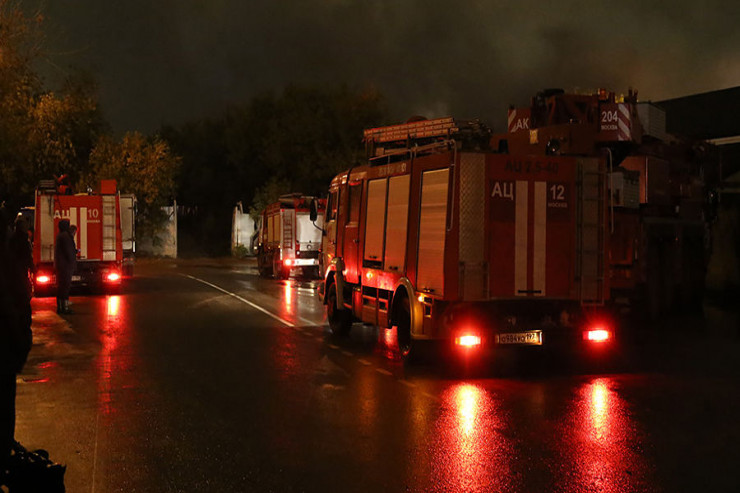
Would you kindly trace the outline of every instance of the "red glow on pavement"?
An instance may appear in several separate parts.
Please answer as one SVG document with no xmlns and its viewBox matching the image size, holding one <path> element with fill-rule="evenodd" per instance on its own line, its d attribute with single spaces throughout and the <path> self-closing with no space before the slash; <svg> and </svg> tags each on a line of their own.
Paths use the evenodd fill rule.
<svg viewBox="0 0 740 493">
<path fill-rule="evenodd" d="M 100 414 L 109 415 L 114 412 L 113 394 L 113 379 L 127 372 L 132 363 L 129 356 L 124 355 L 121 346 L 129 345 L 125 305 L 125 298 L 118 295 L 105 297 L 104 314 L 104 324 L 100 335 L 102 346 L 99 363 L 99 404 Z"/>
<path fill-rule="evenodd" d="M 286 281 L 284 285 L 284 294 L 285 304 L 288 308 L 292 305 L 293 301 L 293 287 L 290 281 Z"/>
<path fill-rule="evenodd" d="M 119 312 L 120 304 L 120 296 L 109 296 L 106 303 L 107 307 L 107 313 L 108 317 L 117 317 Z"/>
<path fill-rule="evenodd" d="M 28 383 L 48 383 L 50 380 L 50 378 L 22 378 L 23 382 Z"/>
<path fill-rule="evenodd" d="M 569 491 L 597 491 L 611 492 L 647 490 L 646 484 L 650 484 L 649 476 L 651 465 L 643 455 L 641 449 L 642 438 L 633 423 L 630 411 L 625 402 L 615 390 L 617 383 L 613 378 L 597 378 L 583 385 L 578 389 L 572 409 L 560 434 L 564 443 L 556 444 L 562 455 L 557 461 L 563 464 L 574 464 L 576 469 L 564 466 L 562 472 L 570 485 Z"/>
<path fill-rule="evenodd" d="M 398 351 L 398 345 L 397 328 L 398 327 L 394 326 L 389 329 L 382 330 L 383 344 L 386 349 L 391 352 L 388 356 L 393 356 L 394 352 Z"/>
<path fill-rule="evenodd" d="M 510 442 L 499 430 L 507 428 L 497 403 L 485 388 L 469 383 L 461 383 L 450 388 L 443 393 L 441 406 L 442 412 L 437 422 L 436 431 L 435 451 L 431 461 L 432 467 L 431 476 L 432 484 L 440 486 L 442 491 L 458 492 L 479 491 L 514 491 L 521 490 L 512 485 L 510 462 L 513 452 Z"/>
</svg>

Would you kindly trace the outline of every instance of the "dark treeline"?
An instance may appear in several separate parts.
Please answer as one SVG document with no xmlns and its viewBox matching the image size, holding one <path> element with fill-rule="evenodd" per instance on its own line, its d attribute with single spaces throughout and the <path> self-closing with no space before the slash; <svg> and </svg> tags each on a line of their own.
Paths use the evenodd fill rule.
<svg viewBox="0 0 740 493">
<path fill-rule="evenodd" d="M 220 255 L 229 252 L 231 213 L 237 202 L 256 213 L 283 193 L 296 192 L 324 196 L 332 176 L 363 158 L 362 129 L 379 124 L 384 118 L 383 99 L 375 89 L 356 90 L 345 86 L 288 87 L 278 93 L 259 95 L 244 105 L 231 107 L 219 117 L 194 121 L 182 125 L 162 127 L 154 136 L 133 131 L 116 137 L 98 102 L 98 87 L 92 74 L 70 69 L 61 87 L 50 89 L 34 67 L 46 56 L 43 15 L 24 12 L 19 1 L 0 0 L 0 199 L 11 211 L 33 203 L 33 191 L 40 180 L 67 175 L 77 191 L 95 188 L 100 179 L 117 179 L 121 192 L 135 194 L 138 202 L 137 237 L 154 235 L 163 222 L 162 207 L 176 199 L 182 213 L 178 220 L 179 251 L 185 255 Z"/>
<path fill-rule="evenodd" d="M 145 136 L 137 132 L 128 132 L 120 139 L 115 137 L 98 102 L 97 85 L 92 75 L 78 70 L 67 70 L 65 79 L 58 88 L 50 89 L 35 68 L 46 56 L 42 13 L 29 14 L 22 9 L 22 1 L 0 0 L 0 200 L 11 213 L 21 207 L 33 204 L 35 188 L 40 181 L 66 175 L 78 193 L 97 188 L 100 179 L 116 179 L 122 192 L 136 194 L 138 201 L 137 230 L 140 234 L 152 234 L 162 223 L 161 207 L 170 203 L 175 191 L 174 182 L 179 160 L 158 136 Z"/>
<path fill-rule="evenodd" d="M 362 129 L 380 124 L 384 116 L 382 97 L 374 90 L 355 91 L 347 87 L 300 87 L 290 86 L 278 94 L 271 93 L 256 97 L 247 104 L 230 108 L 221 117 L 195 121 L 179 126 L 168 126 L 161 129 L 161 136 L 182 159 L 177 180 L 177 199 L 181 212 L 178 223 L 179 251 L 182 255 L 219 255 L 228 253 L 232 210 L 239 201 L 255 215 L 281 194 L 293 192 L 324 196 L 332 177 L 364 157 Z"/>
</svg>

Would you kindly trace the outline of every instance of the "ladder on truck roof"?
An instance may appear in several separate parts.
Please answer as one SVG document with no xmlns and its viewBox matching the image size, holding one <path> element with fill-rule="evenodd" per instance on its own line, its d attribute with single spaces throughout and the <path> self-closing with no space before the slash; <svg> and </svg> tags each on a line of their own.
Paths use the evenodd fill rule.
<svg viewBox="0 0 740 493">
<path fill-rule="evenodd" d="M 392 156 L 400 157 L 409 153 L 429 152 L 433 149 L 438 149 L 442 146 L 447 147 L 451 140 L 451 136 L 459 132 L 459 126 L 452 117 L 447 117 L 428 120 L 420 120 L 402 124 L 373 128 L 364 130 L 364 138 L 367 156 L 370 160 L 387 157 L 392 160 Z"/>
<path fill-rule="evenodd" d="M 406 141 L 417 139 L 448 136 L 459 130 L 453 118 L 450 117 L 416 121 L 403 124 L 373 128 L 364 130 L 364 138 L 366 142 L 384 143 Z"/>
</svg>

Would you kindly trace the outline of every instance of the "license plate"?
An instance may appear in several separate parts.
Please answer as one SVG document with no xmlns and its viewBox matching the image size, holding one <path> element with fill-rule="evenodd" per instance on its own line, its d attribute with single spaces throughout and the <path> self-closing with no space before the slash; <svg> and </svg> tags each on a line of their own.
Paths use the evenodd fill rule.
<svg viewBox="0 0 740 493">
<path fill-rule="evenodd" d="M 496 339 L 498 344 L 507 344 L 530 345 L 542 345 L 542 331 L 538 330 L 536 331 L 530 331 L 514 333 L 504 333 L 497 335 Z"/>
<path fill-rule="evenodd" d="M 81 281 L 81 276 L 77 275 L 73 275 L 71 279 L 73 282 L 77 281 Z"/>
</svg>

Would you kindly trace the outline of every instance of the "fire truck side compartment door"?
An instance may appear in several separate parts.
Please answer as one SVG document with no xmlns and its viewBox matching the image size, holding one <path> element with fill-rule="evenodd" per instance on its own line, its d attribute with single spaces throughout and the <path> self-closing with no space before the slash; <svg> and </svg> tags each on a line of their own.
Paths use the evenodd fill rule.
<svg viewBox="0 0 740 493">
<path fill-rule="evenodd" d="M 420 291 L 427 291 L 442 296 L 444 292 L 444 257 L 446 233 L 449 180 L 449 168 L 427 171 L 422 174 L 421 197 L 417 267 L 417 286 Z"/>
<path fill-rule="evenodd" d="M 386 226 L 386 236 L 388 240 L 385 246 L 385 253 L 384 266 L 386 270 L 391 270 L 395 272 L 405 272 L 405 257 L 407 241 L 407 233 L 409 198 L 410 174 L 391 177 L 389 181 Z"/>
<path fill-rule="evenodd" d="M 481 300 L 487 297 L 488 269 L 485 256 L 485 228 L 486 179 L 485 156 L 480 153 L 462 153 L 460 161 L 459 235 L 460 288 L 464 301 L 470 301 Z"/>
<path fill-rule="evenodd" d="M 369 267 L 382 268 L 383 248 L 385 238 L 384 231 L 386 208 L 387 179 L 383 178 L 368 181 L 368 189 L 367 206 L 363 265 Z"/>
<path fill-rule="evenodd" d="M 359 283 L 359 268 L 358 264 L 359 256 L 359 224 L 362 190 L 362 181 L 355 183 L 350 183 L 349 187 L 349 195 L 347 203 L 349 207 L 349 214 L 347 218 L 347 222 L 344 226 L 343 245 L 343 252 L 344 264 L 346 267 L 345 279 L 351 283 Z"/>
</svg>

